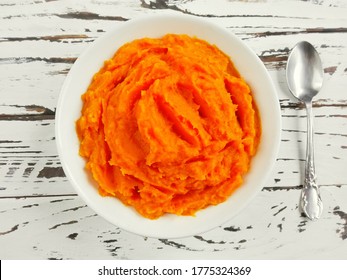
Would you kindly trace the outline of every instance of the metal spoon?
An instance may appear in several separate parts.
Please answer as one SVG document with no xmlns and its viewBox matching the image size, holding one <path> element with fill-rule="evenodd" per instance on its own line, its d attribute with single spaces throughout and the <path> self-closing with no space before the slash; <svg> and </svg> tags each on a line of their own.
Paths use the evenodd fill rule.
<svg viewBox="0 0 347 280">
<path fill-rule="evenodd" d="M 301 195 L 301 207 L 306 216 L 312 220 L 318 219 L 321 215 L 323 207 L 322 201 L 320 195 L 319 189 L 316 183 L 316 177 L 314 161 L 313 130 L 312 99 L 318 93 L 322 86 L 323 82 L 323 70 L 320 58 L 314 47 L 309 43 L 305 41 L 301 41 L 295 46 L 291 52 L 288 59 L 286 73 L 288 86 L 292 94 L 298 99 L 305 104 L 307 112 L 307 144 L 305 168 L 305 175 L 303 187 Z"/>
</svg>

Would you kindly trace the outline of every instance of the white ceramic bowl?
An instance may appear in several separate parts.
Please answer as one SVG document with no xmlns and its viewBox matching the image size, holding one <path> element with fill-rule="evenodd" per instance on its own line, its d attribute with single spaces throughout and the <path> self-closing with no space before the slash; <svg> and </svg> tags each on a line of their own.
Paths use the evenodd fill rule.
<svg viewBox="0 0 347 280">
<path fill-rule="evenodd" d="M 228 221 L 247 205 L 251 200 L 263 187 L 276 159 L 280 138 L 280 112 L 278 98 L 271 80 L 263 64 L 250 48 L 227 30 L 196 17 L 178 15 L 161 15 L 140 18 L 126 22 L 95 41 L 90 46 L 77 60 L 70 71 L 62 88 L 56 112 L 56 137 L 58 150 L 64 171 L 77 192 L 94 211 L 116 226 L 128 231 L 145 236 L 161 238 L 170 238 L 183 237 L 198 234 L 216 227 Z M 156 220 L 150 220 L 142 217 L 131 207 L 126 207 L 116 198 L 100 196 L 96 185 L 90 178 L 85 169 L 85 160 L 79 156 L 79 142 L 75 129 L 75 122 L 80 117 L 82 105 L 81 96 L 86 90 L 91 81 L 92 76 L 100 69 L 105 60 L 113 56 L 117 49 L 125 43 L 143 37 L 159 37 L 168 33 L 183 33 L 203 39 L 217 46 L 224 52 L 230 56 L 236 67 L 251 87 L 260 113 L 262 125 L 262 136 L 258 152 L 253 159 L 249 173 L 245 176 L 243 185 L 225 202 L 215 206 L 211 206 L 198 212 L 195 217 L 187 216 L 166 215 Z"/>
</svg>

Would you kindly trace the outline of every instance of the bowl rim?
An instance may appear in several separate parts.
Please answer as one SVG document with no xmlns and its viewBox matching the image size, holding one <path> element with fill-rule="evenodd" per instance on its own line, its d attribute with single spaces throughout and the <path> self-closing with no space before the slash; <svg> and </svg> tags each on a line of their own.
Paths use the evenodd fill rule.
<svg viewBox="0 0 347 280">
<path fill-rule="evenodd" d="M 114 225 L 128 231 L 142 236 L 158 238 L 181 238 L 206 232 L 227 222 L 245 208 L 262 189 L 272 170 L 279 150 L 281 129 L 281 118 L 279 102 L 273 82 L 265 66 L 256 54 L 240 39 L 226 29 L 212 22 L 189 15 L 173 14 L 162 14 L 158 15 L 147 15 L 132 19 L 108 31 L 89 45 L 76 60 L 66 77 L 60 92 L 56 110 L 55 125 L 56 142 L 58 153 L 64 172 L 78 194 L 93 211 Z M 92 60 L 91 67 L 96 69 L 94 73 L 100 69 L 106 59 L 111 57 L 117 49 L 131 38 L 152 37 L 158 37 L 168 33 L 172 33 L 193 35 L 191 29 L 198 32 L 195 36 L 217 46 L 230 57 L 240 73 L 255 91 L 253 95 L 259 110 L 262 124 L 262 134 L 257 153 L 252 160 L 251 168 L 244 177 L 245 181 L 226 202 L 198 211 L 195 217 L 187 216 L 179 216 L 168 214 L 156 220 L 149 220 L 141 216 L 131 207 L 126 206 L 116 199 L 107 197 L 96 197 L 94 188 L 87 188 L 83 184 L 96 185 L 87 173 L 83 175 L 87 178 L 80 179 L 80 175 L 87 172 L 83 169 L 82 174 L 71 162 L 80 166 L 85 161 L 79 156 L 78 151 L 66 151 L 67 147 L 76 146 L 76 134 L 73 139 L 67 139 L 66 135 L 71 135 L 71 128 L 66 118 L 74 118 L 65 112 L 69 107 L 76 114 L 73 110 L 72 103 L 81 103 L 81 94 L 76 94 L 90 84 L 90 69 L 86 69 L 87 62 Z M 246 68 L 235 55 L 229 51 L 227 43 L 233 42 L 232 48 L 239 50 L 241 55 L 245 56 L 246 61 L 255 67 L 258 74 L 257 80 L 262 80 L 262 85 L 254 84 L 254 81 L 246 78 L 252 74 L 245 73 Z M 257 93 L 258 87 L 268 92 L 267 101 L 271 103 L 270 110 L 266 109 L 266 104 Z M 126 219 L 119 219 L 110 213 L 105 212 L 108 206 L 126 216 Z M 254 170 L 254 165 L 259 166 L 260 156 L 266 156 L 265 161 L 268 167 L 258 170 Z M 99 48 L 105 51 L 98 60 L 90 57 Z M 233 213 L 211 220 L 211 216 L 222 215 L 229 209 L 233 209 Z M 172 32 L 175 28 L 179 28 L 187 27 L 188 32 Z M 84 77 L 82 85 L 73 84 L 80 76 Z M 236 199 L 242 199 L 242 205 L 233 206 L 238 203 Z M 109 46 L 113 39 L 117 39 L 112 47 Z M 139 32 L 135 30 L 139 26 L 144 29 Z M 206 217 L 209 221 L 209 225 L 204 224 Z M 141 37 L 142 33 L 151 35 Z M 128 30 L 135 32 L 140 35 L 135 35 Z M 230 200 L 235 200 L 234 204 L 230 204 Z M 172 27 L 174 23 L 180 27 Z M 262 122 L 266 116 L 266 123 Z M 257 181 L 252 177 L 258 177 Z M 205 214 L 209 211 L 213 214 Z M 201 27 L 206 29 L 200 31 Z M 247 192 L 243 191 L 247 187 Z M 171 28 L 166 29 L 167 25 Z"/>
</svg>

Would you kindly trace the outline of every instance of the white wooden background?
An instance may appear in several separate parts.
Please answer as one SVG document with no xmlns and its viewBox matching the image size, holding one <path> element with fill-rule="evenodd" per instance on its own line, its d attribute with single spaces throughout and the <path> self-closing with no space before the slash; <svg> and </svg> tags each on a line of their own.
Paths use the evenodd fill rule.
<svg viewBox="0 0 347 280">
<path fill-rule="evenodd" d="M 347 30 L 347 1 L 343 0 L 180 0 L 77 0 L 73 1 L 37 0 L 0 0 L 0 259 L 347 259 Z M 138 236 L 124 231 L 110 224 L 93 212 L 77 195 L 65 176 L 60 163 L 55 144 L 54 124 L 55 110 L 60 90 L 67 73 L 76 59 L 91 42 L 112 28 L 138 16 L 159 13 L 182 13 L 194 15 L 216 23 L 234 33 L 248 44 L 264 62 L 276 86 L 281 109 L 283 124 L 281 146 L 275 167 L 263 190 L 244 211 L 228 223 L 201 235 L 178 239 L 155 239 Z M 289 51 L 299 40 L 308 40 L 316 47 L 323 61 L 325 84 L 314 102 L 316 154 L 316 166 L 325 208 L 321 220 L 310 222 L 300 214 L 298 206 L 305 157 L 306 121 L 304 109 L 290 94 L 286 86 L 285 67 Z"/>
</svg>

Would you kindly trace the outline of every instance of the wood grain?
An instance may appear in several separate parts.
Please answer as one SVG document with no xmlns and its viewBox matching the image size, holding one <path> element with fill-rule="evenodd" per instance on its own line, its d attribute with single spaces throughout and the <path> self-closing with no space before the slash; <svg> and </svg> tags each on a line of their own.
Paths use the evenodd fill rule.
<svg viewBox="0 0 347 280">
<path fill-rule="evenodd" d="M 55 1 L 7 0 L 0 3 L 0 233 L 1 259 L 252 259 L 347 259 L 347 244 L 347 175 L 345 169 L 347 165 L 347 100 L 346 96 L 347 80 L 347 2 L 342 0 L 301 1 L 261 0 L 221 0 L 213 1 L 201 0 L 139 0 Z M 264 63 L 276 87 L 281 108 L 282 122 L 282 132 L 280 149 L 275 166 L 263 190 L 246 209 L 231 221 L 209 232 L 187 238 L 170 240 L 141 237 L 124 231 L 110 224 L 93 212 L 77 195 L 65 176 L 56 148 L 54 128 L 56 106 L 60 90 L 67 74 L 78 57 L 92 42 L 106 32 L 137 16 L 180 13 L 200 17 L 217 24 L 233 33 L 249 45 Z M 304 108 L 290 94 L 286 85 L 285 68 L 290 49 L 300 40 L 309 40 L 317 49 L 324 65 L 324 87 L 314 102 L 317 179 L 321 189 L 325 207 L 322 219 L 314 223 L 301 216 L 298 206 L 305 157 L 306 121 Z"/>
<path fill-rule="evenodd" d="M 231 221 L 209 232 L 187 238 L 177 239 L 159 239 L 147 238 L 131 234 L 113 226 L 98 216 L 78 197 L 69 196 L 65 197 L 47 197 L 19 198 L 14 204 L 12 199 L 1 199 L 0 213 L 5 223 L 0 224 L 0 235 L 2 247 L 0 258 L 17 258 L 19 253 L 12 250 L 13 244 L 21 248 L 21 258 L 72 259 L 110 259 L 114 258 L 127 259 L 202 259 L 206 258 L 217 259 L 267 259 L 275 256 L 279 259 L 341 258 L 345 256 L 346 224 L 346 214 L 347 208 L 343 197 L 346 195 L 346 188 L 340 190 L 341 196 L 336 196 L 335 190 L 330 188 L 322 188 L 322 194 L 327 206 L 320 221 L 313 223 L 300 216 L 298 209 L 298 202 L 299 190 L 264 191 L 254 199 L 253 203 L 244 211 Z M 329 240 L 329 242 L 320 242 L 320 240 Z"/>
</svg>

